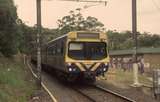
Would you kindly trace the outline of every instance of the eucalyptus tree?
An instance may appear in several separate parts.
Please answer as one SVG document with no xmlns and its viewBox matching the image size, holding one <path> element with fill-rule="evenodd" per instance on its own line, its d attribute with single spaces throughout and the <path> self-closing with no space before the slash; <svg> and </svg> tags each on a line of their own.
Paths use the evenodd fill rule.
<svg viewBox="0 0 160 102">
<path fill-rule="evenodd" d="M 78 8 L 74 11 L 70 11 L 69 13 L 70 14 L 63 17 L 57 21 L 58 27 L 58 31 L 59 29 L 60 34 L 64 34 L 70 31 L 78 31 L 82 30 L 95 31 L 100 31 L 104 30 L 104 24 L 99 21 L 98 20 L 97 18 L 89 16 L 88 17 L 84 17 L 81 12 L 81 10 L 82 9 Z"/>
</svg>

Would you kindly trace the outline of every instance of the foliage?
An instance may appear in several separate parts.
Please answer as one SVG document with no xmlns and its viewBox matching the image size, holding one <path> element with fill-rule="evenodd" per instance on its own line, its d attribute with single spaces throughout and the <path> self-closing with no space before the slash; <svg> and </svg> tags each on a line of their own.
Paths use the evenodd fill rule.
<svg viewBox="0 0 160 102">
<path fill-rule="evenodd" d="M 34 79 L 33 81 L 29 71 L 26 68 L 26 66 L 24 66 L 22 58 L 17 58 L 17 57 L 14 59 L 9 59 L 2 57 L 0 59 L 0 102 L 28 102 L 28 98 L 33 94 L 36 89 L 37 88 Z"/>
<path fill-rule="evenodd" d="M 17 51 L 17 47 L 19 44 L 18 45 L 19 34 L 17 32 L 18 29 L 16 20 L 17 20 L 18 17 L 17 16 L 16 7 L 14 5 L 13 0 L 0 0 L 0 52 L 6 56 L 10 56 L 16 53 Z"/>
<path fill-rule="evenodd" d="M 29 54 L 31 49 L 33 48 L 33 45 L 36 45 L 36 27 L 34 26 L 35 27 L 30 27 L 26 25 L 22 22 L 23 23 L 19 24 L 19 31 L 21 34 L 21 39 L 19 41 L 20 44 L 19 47 L 20 52 L 23 53 Z"/>
<path fill-rule="evenodd" d="M 60 36 L 59 31 L 56 29 L 54 29 L 42 28 L 42 37 L 41 42 L 42 40 L 42 45 L 46 43 L 51 40 L 55 39 L 56 37 Z"/>
<path fill-rule="evenodd" d="M 61 19 L 59 19 L 57 23 L 58 23 L 58 29 L 60 33 L 60 34 L 64 34 L 69 32 L 70 31 L 77 31 L 81 30 L 96 31 L 100 31 L 104 30 L 103 26 L 104 26 L 102 22 L 101 24 L 100 20 L 99 22 L 97 18 L 89 16 L 85 18 L 85 16 L 84 18 L 80 11 L 82 10 L 79 8 L 77 8 L 76 11 L 70 11 L 70 14 L 66 16 L 65 16 Z"/>
<path fill-rule="evenodd" d="M 107 33 L 109 40 L 109 46 L 111 50 L 124 49 L 129 49 L 133 47 L 133 41 L 132 36 L 130 31 L 122 32 L 120 33 L 116 31 L 110 31 L 110 29 Z"/>
<path fill-rule="evenodd" d="M 160 36 L 157 34 L 149 34 L 145 32 L 143 34 L 139 35 L 138 40 L 138 42 L 139 46 L 146 47 L 160 47 Z"/>
<path fill-rule="evenodd" d="M 129 49 L 135 48 L 134 47 L 134 42 L 135 44 L 132 33 L 129 31 L 121 32 L 113 31 L 109 31 L 107 32 L 109 39 L 109 46 L 111 50 Z M 137 38 L 138 40 L 137 44 L 138 42 L 138 47 L 160 47 L 160 35 L 156 34 L 150 34 L 145 32 L 143 33 L 139 33 L 138 31 L 137 36 L 138 34 Z"/>
</svg>

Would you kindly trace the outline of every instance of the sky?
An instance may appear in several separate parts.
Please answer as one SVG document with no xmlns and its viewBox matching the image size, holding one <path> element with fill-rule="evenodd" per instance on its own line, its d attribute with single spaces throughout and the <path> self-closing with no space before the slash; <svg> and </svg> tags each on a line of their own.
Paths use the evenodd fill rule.
<svg viewBox="0 0 160 102">
<path fill-rule="evenodd" d="M 45 27 L 52 28 L 56 28 L 57 26 L 57 20 L 62 18 L 63 16 L 68 15 L 70 10 L 74 10 L 77 8 L 82 8 L 81 12 L 85 17 L 90 16 L 96 17 L 100 21 L 104 24 L 107 30 L 113 30 L 122 31 L 131 30 L 132 26 L 132 20 L 131 5 L 131 1 L 133 0 L 107 0 L 108 2 L 106 7 L 103 3 L 84 3 L 67 1 L 53 0 L 42 0 L 42 26 Z M 149 32 L 153 34 L 153 33 L 160 34 L 160 0 L 137 0 L 137 30 L 141 32 Z M 19 18 L 23 20 L 27 25 L 33 26 L 36 22 L 36 0 L 14 0 L 16 6 L 17 6 Z M 85 4 L 86 5 L 90 7 L 85 9 L 84 8 Z"/>
</svg>

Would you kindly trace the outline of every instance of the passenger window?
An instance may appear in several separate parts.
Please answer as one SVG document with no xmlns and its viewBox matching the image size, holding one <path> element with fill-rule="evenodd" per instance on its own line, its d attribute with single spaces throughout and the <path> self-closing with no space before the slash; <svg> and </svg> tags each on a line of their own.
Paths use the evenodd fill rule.
<svg viewBox="0 0 160 102">
<path fill-rule="evenodd" d="M 53 55 L 57 54 L 56 53 L 55 49 L 53 49 Z"/>
<path fill-rule="evenodd" d="M 48 48 L 48 53 L 49 55 L 53 53 L 52 52 L 51 47 Z"/>
<path fill-rule="evenodd" d="M 57 50 L 57 54 L 60 54 L 61 53 L 61 49 L 59 47 Z"/>
<path fill-rule="evenodd" d="M 63 48 L 64 44 L 63 46 L 64 43 L 62 41 L 61 46 L 61 53 L 63 56 Z"/>
</svg>

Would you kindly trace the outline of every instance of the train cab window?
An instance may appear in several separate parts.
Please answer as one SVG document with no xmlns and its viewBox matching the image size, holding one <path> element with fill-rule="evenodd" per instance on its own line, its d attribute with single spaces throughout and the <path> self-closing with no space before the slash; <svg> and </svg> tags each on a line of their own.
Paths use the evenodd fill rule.
<svg viewBox="0 0 160 102">
<path fill-rule="evenodd" d="M 69 48 L 69 56 L 73 56 L 71 57 L 78 59 L 76 58 L 80 59 L 84 59 L 84 52 L 83 43 L 70 43 Z"/>
<path fill-rule="evenodd" d="M 68 53 L 69 57 L 80 60 L 80 59 L 83 60 L 95 60 L 102 59 L 106 57 L 107 57 L 107 46 L 105 42 L 71 42 L 70 44 L 69 42 L 69 47 L 68 51 L 69 49 Z"/>
<path fill-rule="evenodd" d="M 83 48 L 83 44 L 81 43 L 71 43 L 69 47 L 70 50 L 82 50 Z"/>
</svg>

